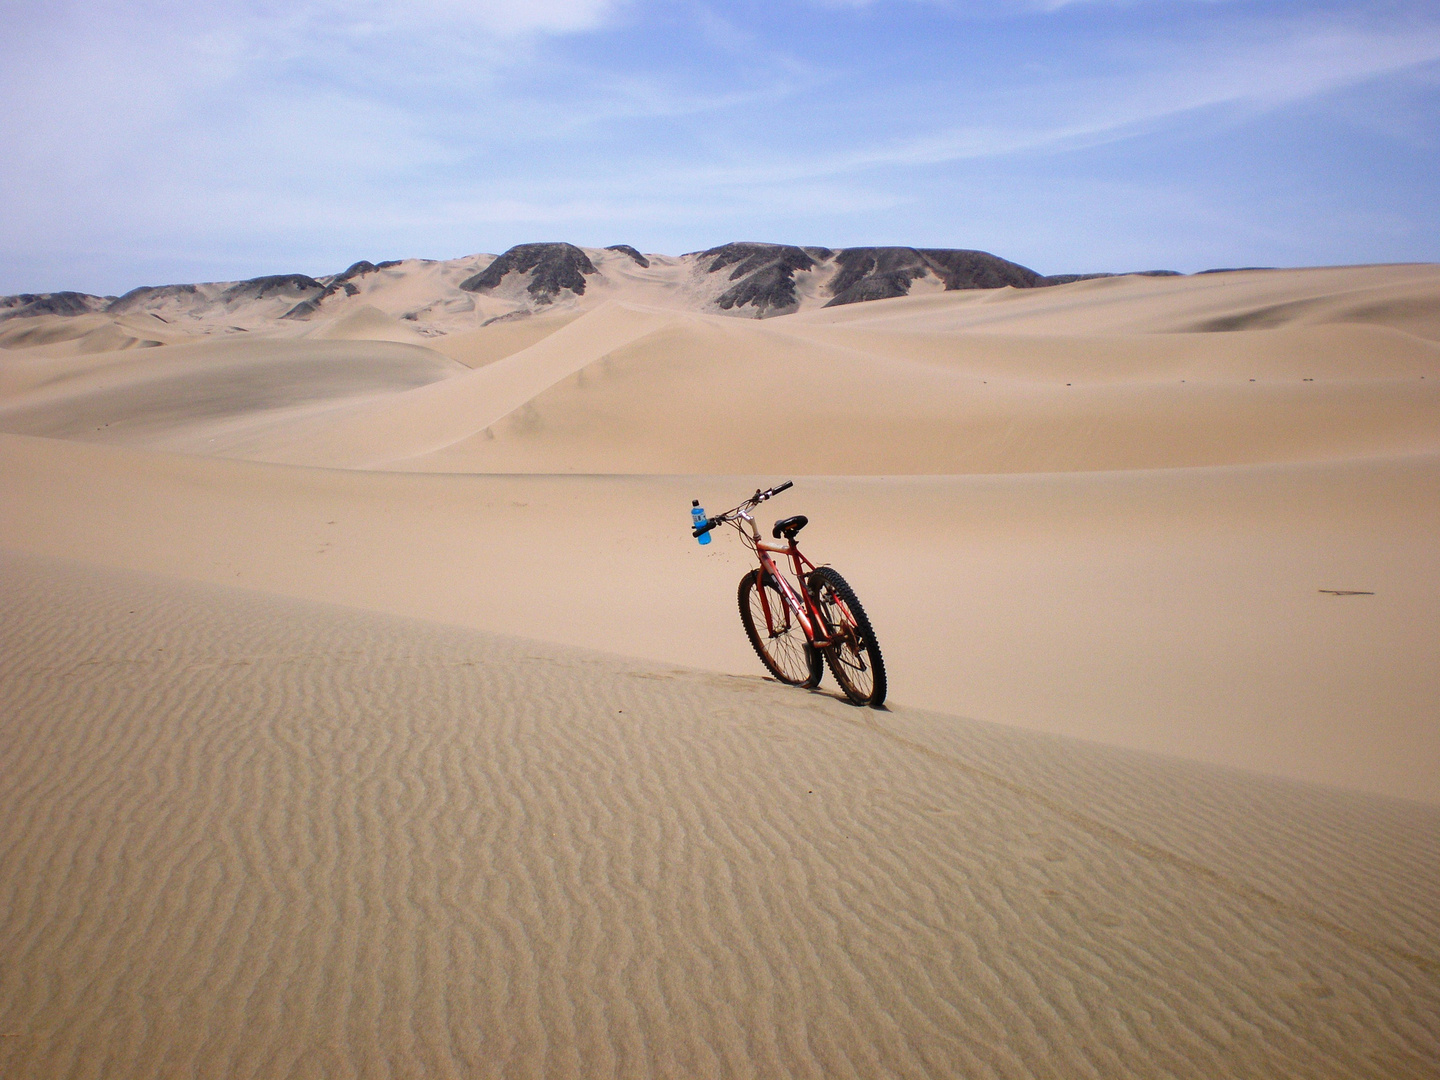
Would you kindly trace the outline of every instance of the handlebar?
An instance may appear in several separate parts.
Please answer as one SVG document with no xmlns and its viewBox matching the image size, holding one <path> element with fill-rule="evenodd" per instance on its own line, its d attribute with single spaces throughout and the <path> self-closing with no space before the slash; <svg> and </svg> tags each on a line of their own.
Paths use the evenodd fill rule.
<svg viewBox="0 0 1440 1080">
<path fill-rule="evenodd" d="M 734 520 L 736 515 L 757 505 L 792 487 L 794 481 L 787 481 L 777 486 L 764 490 L 757 489 L 754 495 L 734 508 L 722 514 L 709 518 L 702 524 L 692 528 L 692 535 L 697 538 L 709 532 L 720 525 Z"/>
<path fill-rule="evenodd" d="M 793 481 L 787 481 L 782 484 L 764 491 L 757 489 L 754 495 L 739 506 L 736 510 L 746 507 L 754 506 L 769 499 L 793 486 Z"/>
</svg>

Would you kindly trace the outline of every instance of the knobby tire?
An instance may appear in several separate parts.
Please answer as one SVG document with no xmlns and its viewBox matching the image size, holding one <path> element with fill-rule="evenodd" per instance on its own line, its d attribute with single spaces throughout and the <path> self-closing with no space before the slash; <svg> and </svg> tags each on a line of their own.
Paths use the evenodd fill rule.
<svg viewBox="0 0 1440 1080">
<path fill-rule="evenodd" d="M 830 567 L 819 567 L 808 576 L 807 585 L 824 619 L 826 634 L 835 643 L 824 650 L 826 664 L 849 701 L 855 704 L 879 707 L 885 700 L 887 685 L 883 659 L 868 617 L 853 590 L 839 573 Z"/>
</svg>

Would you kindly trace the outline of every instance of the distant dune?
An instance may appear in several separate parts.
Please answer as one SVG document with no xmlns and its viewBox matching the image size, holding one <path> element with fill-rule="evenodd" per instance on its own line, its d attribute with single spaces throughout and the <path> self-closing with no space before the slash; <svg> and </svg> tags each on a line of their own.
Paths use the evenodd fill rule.
<svg viewBox="0 0 1440 1080">
<path fill-rule="evenodd" d="M 0 925 L 0 1072 L 7 1076 L 1276 1076 L 1430 1078 L 1440 1057 L 1440 862 L 1440 266 L 1409 265 L 1053 278 L 978 251 L 731 244 L 679 257 L 548 243 L 454 261 L 359 262 L 340 274 L 145 288 L 117 298 L 32 293 L 0 301 Z M 877 713 L 763 679 L 734 610 L 749 557 L 730 534 L 702 549 L 687 531 L 692 498 L 713 512 L 785 478 L 796 482 L 761 519 L 806 513 L 805 550 L 844 572 L 868 608 L 888 659 L 891 708 Z"/>
</svg>

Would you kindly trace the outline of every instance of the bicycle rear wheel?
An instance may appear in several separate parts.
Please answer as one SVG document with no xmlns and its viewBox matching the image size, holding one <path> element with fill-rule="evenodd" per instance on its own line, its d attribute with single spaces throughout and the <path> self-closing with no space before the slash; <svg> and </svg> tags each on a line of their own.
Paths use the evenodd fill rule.
<svg viewBox="0 0 1440 1080">
<path fill-rule="evenodd" d="M 764 665 L 777 680 L 790 685 L 812 687 L 818 684 L 823 673 L 821 657 L 811 645 L 787 604 L 774 577 L 765 572 L 763 585 L 757 588 L 758 572 L 749 572 L 739 581 L 738 602 L 741 619 L 750 642 Z M 762 601 L 762 588 L 764 600 L 770 614 L 768 623 Z"/>
<path fill-rule="evenodd" d="M 887 691 L 887 681 L 882 656 L 868 617 L 853 590 L 839 573 L 830 567 L 819 567 L 808 576 L 807 585 L 821 613 L 827 636 L 835 643 L 824 650 L 826 660 L 833 675 L 848 699 L 854 704 L 878 707 L 883 704 Z"/>
</svg>

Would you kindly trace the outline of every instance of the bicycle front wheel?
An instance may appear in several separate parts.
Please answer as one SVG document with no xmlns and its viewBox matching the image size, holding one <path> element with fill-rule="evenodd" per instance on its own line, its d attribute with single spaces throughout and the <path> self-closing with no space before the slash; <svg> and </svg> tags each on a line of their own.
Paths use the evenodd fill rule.
<svg viewBox="0 0 1440 1080">
<path fill-rule="evenodd" d="M 741 619 L 750 642 L 767 670 L 778 680 L 786 684 L 810 688 L 817 685 L 823 673 L 822 661 L 788 606 L 776 580 L 771 574 L 765 572 L 763 584 L 756 585 L 759 572 L 749 572 L 739 581 L 738 602 Z"/>
<path fill-rule="evenodd" d="M 825 623 L 825 631 L 833 644 L 825 650 L 825 658 L 833 675 L 848 699 L 854 704 L 878 707 L 883 703 L 888 689 L 882 656 L 868 617 L 853 590 L 839 573 L 829 567 L 819 567 L 808 576 L 807 584 Z"/>
</svg>

